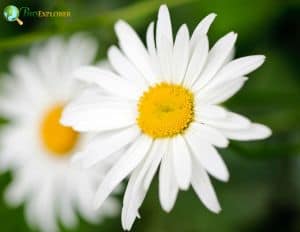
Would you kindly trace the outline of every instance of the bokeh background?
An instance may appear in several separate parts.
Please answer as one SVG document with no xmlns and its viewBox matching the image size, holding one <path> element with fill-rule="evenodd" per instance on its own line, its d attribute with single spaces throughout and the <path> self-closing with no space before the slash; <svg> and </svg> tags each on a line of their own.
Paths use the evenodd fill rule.
<svg viewBox="0 0 300 232">
<path fill-rule="evenodd" d="M 225 104 L 234 111 L 244 114 L 253 120 L 270 126 L 273 131 L 272 137 L 264 141 L 254 142 L 232 142 L 229 148 L 221 151 L 231 173 L 231 180 L 226 184 L 213 181 L 223 209 L 219 215 L 215 215 L 206 210 L 192 191 L 180 192 L 176 205 L 169 215 L 161 210 L 158 199 L 157 179 L 153 183 L 141 210 L 142 220 L 136 221 L 133 231 L 154 232 L 170 231 L 175 232 L 264 232 L 268 231 L 281 232 L 300 232 L 300 83 L 300 0 L 294 0 L 151 0 L 145 1 L 133 0 L 45 0 L 41 1 L 17 0 L 1 0 L 0 5 L 1 12 L 6 5 L 27 6 L 32 9 L 53 10 L 70 10 L 73 15 L 69 18 L 23 18 L 24 24 L 21 28 L 16 24 L 0 19 L 0 73 L 7 72 L 10 58 L 16 54 L 25 53 L 30 46 L 58 34 L 67 37 L 78 31 L 88 32 L 98 40 L 100 48 L 98 54 L 99 60 L 105 57 L 107 48 L 116 42 L 113 27 L 114 22 L 120 18 L 129 21 L 143 38 L 147 24 L 155 18 L 159 5 L 165 2 L 169 5 L 175 30 L 184 22 L 192 30 L 203 17 L 212 11 L 219 14 L 212 26 L 209 35 L 211 44 L 224 34 L 232 30 L 239 34 L 236 50 L 236 56 L 255 54 L 265 54 L 267 58 L 262 68 L 252 74 L 244 89 Z M 8 208 L 3 200 L 3 191 L 11 179 L 10 173 L 2 173 L 0 177 L 0 230 L 5 232 L 16 231 L 30 231 L 26 225 L 23 215 L 23 208 Z M 75 231 L 122 231 L 119 217 L 107 220 L 100 225 L 90 225 L 83 221 Z M 7 123 L 8 119 L 0 118 L 0 130 Z"/>
</svg>

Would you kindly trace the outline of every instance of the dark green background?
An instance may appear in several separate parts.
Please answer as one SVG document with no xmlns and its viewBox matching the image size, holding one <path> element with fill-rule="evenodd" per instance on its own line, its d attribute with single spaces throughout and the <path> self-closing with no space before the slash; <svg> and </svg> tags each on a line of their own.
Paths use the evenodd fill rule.
<svg viewBox="0 0 300 232">
<path fill-rule="evenodd" d="M 0 5 L 1 11 L 6 5 L 13 4 L 19 7 L 28 5 L 31 9 L 56 10 L 71 10 L 73 17 L 66 19 L 47 19 L 23 18 L 24 24 L 21 28 L 16 24 L 0 20 L 0 73 L 6 72 L 10 57 L 18 53 L 26 53 L 31 45 L 47 39 L 51 35 L 61 34 L 67 37 L 78 31 L 88 32 L 98 39 L 100 47 L 98 58 L 103 58 L 108 47 L 117 42 L 113 30 L 113 24 L 119 18 L 127 19 L 142 36 L 145 32 L 147 24 L 155 18 L 158 7 L 161 3 L 168 3 L 176 31 L 181 23 L 187 23 L 191 31 L 201 19 L 210 12 L 216 12 L 218 16 L 209 33 L 211 44 L 224 34 L 232 30 L 239 34 L 236 50 L 238 56 L 254 54 L 265 54 L 267 58 L 262 68 L 250 75 L 250 79 L 242 91 L 225 104 L 232 110 L 245 115 L 255 121 L 266 124 L 272 128 L 273 134 L 270 139 L 257 142 L 232 142 L 229 148 L 221 151 L 231 173 L 230 182 L 226 184 L 214 181 L 215 188 L 220 200 L 223 210 L 219 215 L 215 215 L 206 210 L 192 191 L 180 193 L 174 209 L 170 214 L 163 213 L 159 205 L 157 187 L 157 180 L 153 183 L 141 210 L 142 219 L 136 221 L 133 231 L 154 232 L 170 231 L 175 232 L 264 232 L 268 231 L 293 232 L 300 232 L 300 157 L 300 103 L 300 0 L 170 0 L 162 1 L 104 0 L 100 1 L 83 0 L 63 1 L 55 0 L 33 1 L 25 0 L 11 1 L 1 0 Z M 23 208 L 13 209 L 8 208 L 0 197 L 0 231 L 29 231 L 23 217 Z M 77 231 L 121 231 L 120 218 L 116 217 L 98 226 L 82 222 Z M 0 196 L 11 179 L 7 172 L 0 177 Z M 1 124 L 5 123 L 6 119 L 1 119 Z"/>
</svg>

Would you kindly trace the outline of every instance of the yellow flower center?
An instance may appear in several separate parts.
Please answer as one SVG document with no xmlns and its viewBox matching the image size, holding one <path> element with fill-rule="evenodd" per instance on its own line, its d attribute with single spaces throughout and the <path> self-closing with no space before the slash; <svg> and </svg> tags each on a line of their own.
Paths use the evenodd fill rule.
<svg viewBox="0 0 300 232">
<path fill-rule="evenodd" d="M 154 138 L 158 138 L 171 137 L 181 133 L 187 128 L 193 119 L 194 113 L 194 97 L 192 93 L 181 85 L 170 84 L 163 82 L 161 83 L 149 88 L 139 99 L 138 108 L 139 114 L 137 118 L 137 122 L 141 130 L 146 134 Z"/>
<path fill-rule="evenodd" d="M 79 137 L 79 134 L 69 127 L 65 127 L 59 123 L 63 109 L 64 108 L 62 104 L 58 104 L 51 108 L 47 111 L 42 119 L 40 127 L 40 135 L 42 142 L 44 146 L 49 152 L 55 156 L 59 156 L 59 157 L 67 155 L 76 145 Z"/>
</svg>

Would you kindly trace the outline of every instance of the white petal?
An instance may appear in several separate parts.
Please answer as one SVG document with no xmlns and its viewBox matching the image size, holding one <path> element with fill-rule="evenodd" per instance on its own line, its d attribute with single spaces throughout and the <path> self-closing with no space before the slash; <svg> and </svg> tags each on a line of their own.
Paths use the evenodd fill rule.
<svg viewBox="0 0 300 232">
<path fill-rule="evenodd" d="M 159 63 L 159 69 L 161 72 L 158 77 L 161 81 L 170 82 L 172 78 L 172 58 L 173 52 L 172 54 L 173 49 L 172 44 L 168 43 L 168 42 L 163 36 L 163 35 L 158 36 L 160 37 L 157 47 L 157 55 Z"/>
<path fill-rule="evenodd" d="M 195 113 L 198 115 L 195 117 L 199 118 L 203 118 L 201 117 L 208 118 L 212 118 L 221 119 L 226 117 L 227 115 L 227 111 L 223 108 L 221 106 L 213 105 L 201 105 L 201 103 L 198 107 L 196 104 L 195 109 Z"/>
<path fill-rule="evenodd" d="M 124 128 L 135 124 L 136 118 L 134 109 L 126 109 L 114 107 L 113 108 L 88 106 L 86 107 L 78 105 L 68 105 L 65 109 L 62 115 L 61 123 L 66 126 L 72 126 L 75 130 L 83 132 L 92 131 L 102 132 L 103 131 L 107 131 Z"/>
<path fill-rule="evenodd" d="M 147 189 L 144 188 L 143 183 L 144 178 L 152 163 L 158 154 L 156 152 L 152 152 L 154 146 L 158 147 L 158 144 L 154 142 L 151 149 L 149 153 L 145 159 L 135 170 L 131 176 L 128 184 L 126 190 L 124 197 L 122 213 L 122 225 L 125 230 L 130 230 L 133 224 L 136 217 L 138 217 L 138 211 L 145 197 L 149 187 L 149 185 Z M 155 151 L 158 148 L 154 148 Z"/>
<path fill-rule="evenodd" d="M 172 66 L 171 62 L 173 54 L 173 41 L 172 28 L 170 16 L 168 9 L 166 5 L 162 5 L 159 10 L 156 31 L 156 35 L 157 55 L 160 63 L 161 75 L 160 79 L 161 78 L 165 81 L 170 81 L 172 76 Z"/>
<path fill-rule="evenodd" d="M 197 161 L 194 161 L 193 164 L 192 185 L 196 193 L 199 198 L 207 208 L 213 212 L 218 213 L 221 211 L 221 208 L 215 192 L 208 175 L 205 170 L 204 170 L 200 164 L 197 164 Z"/>
<path fill-rule="evenodd" d="M 163 140 L 163 139 L 161 140 L 154 140 L 154 142 L 152 148 L 151 148 L 149 156 L 153 154 L 154 156 L 154 158 L 149 169 L 146 174 L 144 180 L 144 188 L 146 191 L 149 187 L 160 164 L 163 156 L 165 155 L 168 147 L 168 140 Z"/>
<path fill-rule="evenodd" d="M 223 134 L 216 129 L 207 125 L 193 122 L 194 123 L 191 123 L 188 129 L 188 133 L 193 133 L 193 136 L 197 137 L 198 140 L 206 141 L 207 142 L 214 145 L 215 146 L 223 148 L 228 146 L 229 142 Z"/>
<path fill-rule="evenodd" d="M 117 187 L 117 185 L 131 173 L 133 169 L 135 169 L 144 158 L 148 152 L 152 142 L 152 140 L 147 137 L 142 135 L 131 145 L 125 153 L 119 160 L 111 169 L 106 176 L 102 182 L 96 193 L 95 198 L 95 204 L 96 208 L 99 208 L 112 191 Z"/>
<path fill-rule="evenodd" d="M 138 209 L 140 206 L 146 194 L 146 193 L 140 184 L 141 168 L 137 167 L 131 176 L 127 185 L 127 187 L 124 196 L 122 211 L 121 220 L 123 229 L 126 230 L 130 230 L 135 220 L 138 216 Z"/>
<path fill-rule="evenodd" d="M 29 111 L 28 108 L 35 108 L 35 101 L 32 101 L 31 96 L 32 93 L 28 94 L 24 91 L 24 87 L 21 82 L 12 76 L 5 74 L 1 75 L 0 82 L 1 87 L 0 102 L 0 114 L 5 117 L 12 119 L 12 120 L 16 118 L 22 117 L 22 119 L 32 118 L 36 114 L 32 111 Z"/>
<path fill-rule="evenodd" d="M 192 35 L 191 40 L 191 48 L 193 49 L 196 45 L 197 44 L 199 39 L 204 35 L 206 35 L 208 31 L 210 26 L 214 20 L 216 16 L 216 14 L 215 13 L 211 13 L 202 20 L 197 26 Z"/>
<path fill-rule="evenodd" d="M 86 89 L 80 94 L 70 103 L 68 104 L 68 108 L 72 108 L 74 111 L 77 110 L 84 110 L 82 111 L 89 110 L 99 110 L 112 109 L 125 110 L 131 109 L 135 112 L 135 105 L 136 103 L 127 99 L 121 99 L 121 98 L 117 96 L 105 95 L 97 90 L 101 89 L 99 88 L 94 86 Z"/>
<path fill-rule="evenodd" d="M 165 38 L 171 43 L 173 43 L 173 37 L 171 21 L 170 14 L 168 9 L 166 5 L 162 5 L 159 9 L 157 23 L 157 36 L 160 34 L 164 35 Z"/>
<path fill-rule="evenodd" d="M 0 103 L 0 114 L 5 117 L 10 118 L 18 118 L 21 114 L 22 116 L 22 117 L 26 118 L 26 114 L 28 114 L 28 105 L 30 105 L 30 104 L 22 102 L 22 100 L 17 98 L 9 98 L 9 96 L 1 96 Z"/>
<path fill-rule="evenodd" d="M 99 215 L 98 211 L 95 211 L 92 204 L 93 203 L 93 199 L 95 192 L 95 184 L 89 181 L 88 180 L 87 182 L 85 177 L 81 182 L 81 186 L 78 190 L 78 194 L 77 203 L 80 214 L 87 220 L 92 223 L 100 222 L 99 221 Z M 107 201 L 109 202 L 115 199 L 111 198 L 109 198 L 104 202 L 103 206 L 100 210 L 104 212 L 104 210 Z"/>
<path fill-rule="evenodd" d="M 172 82 L 178 84 L 182 83 L 185 74 L 189 59 L 189 48 L 190 50 L 189 41 L 189 32 L 187 27 L 184 23 L 180 28 L 176 36 L 176 37 L 174 45 L 173 57 L 172 68 Z"/>
<path fill-rule="evenodd" d="M 44 103 L 44 101 L 48 101 L 49 99 L 49 94 L 46 89 L 36 68 L 27 58 L 21 56 L 17 56 L 12 59 L 12 60 L 10 64 L 10 69 L 12 73 L 13 76 L 17 78 L 18 84 L 19 82 L 22 86 L 23 90 L 22 88 L 23 93 L 30 97 L 30 100 L 34 103 L 40 103 L 38 102 Z"/>
<path fill-rule="evenodd" d="M 108 53 L 108 57 L 110 62 L 113 67 L 120 75 L 128 80 L 133 84 L 137 84 L 139 87 L 145 89 L 147 86 L 147 82 L 146 84 L 145 80 L 142 75 L 134 66 L 122 53 L 117 47 L 113 46 L 109 49 Z"/>
<path fill-rule="evenodd" d="M 196 121 L 202 123 L 206 124 L 210 126 L 218 128 L 231 129 L 247 129 L 249 128 L 251 124 L 249 120 L 245 117 L 241 115 L 235 113 L 229 112 L 227 112 L 227 114 L 226 118 L 219 119 L 215 118 L 197 118 L 197 114 L 196 117 Z"/>
<path fill-rule="evenodd" d="M 220 83 L 225 83 L 226 81 L 234 79 L 239 77 L 244 76 L 253 71 L 262 65 L 265 59 L 265 56 L 261 55 L 252 55 L 254 56 L 241 57 L 243 58 L 236 59 L 230 62 L 221 69 L 219 73 L 215 76 L 213 80 L 209 85 L 216 85 Z"/>
<path fill-rule="evenodd" d="M 128 58 L 143 75 L 146 80 L 151 84 L 155 81 L 155 74 L 151 66 L 150 59 L 149 55 L 144 45 L 137 34 L 131 27 L 130 25 L 123 21 L 118 21 L 115 25 L 115 30 L 118 37 L 120 46 L 124 53 Z"/>
<path fill-rule="evenodd" d="M 175 203 L 177 196 L 178 191 L 178 187 L 175 178 L 172 162 L 172 154 L 169 146 L 169 151 L 163 156 L 160 168 L 159 177 L 159 197 L 161 205 L 164 211 L 169 212 L 171 211 Z"/>
<path fill-rule="evenodd" d="M 226 59 L 225 60 L 224 65 L 227 64 L 234 59 L 236 50 L 234 46 L 231 51 L 229 53 Z"/>
<path fill-rule="evenodd" d="M 159 82 L 161 71 L 160 66 L 157 54 L 155 39 L 154 32 L 154 22 L 151 22 L 147 28 L 146 37 L 147 46 L 150 58 L 151 64 L 156 75 L 156 78 Z"/>
<path fill-rule="evenodd" d="M 155 58 L 156 56 L 156 48 L 154 36 L 154 22 L 151 22 L 148 27 L 147 30 L 146 35 L 146 39 L 148 51 L 151 58 Z"/>
<path fill-rule="evenodd" d="M 44 80 L 47 85 L 47 89 L 48 88 L 52 90 L 55 90 L 55 86 L 56 86 L 58 81 L 61 80 L 60 70 L 60 66 L 62 61 L 62 59 L 60 59 L 64 57 L 63 51 L 64 52 L 66 48 L 66 46 L 62 38 L 58 37 L 54 37 L 49 40 L 43 47 L 37 47 L 34 57 L 32 54 L 32 56 L 36 64 L 36 66 L 40 71 L 40 73 Z M 44 58 L 47 57 L 47 59 Z"/>
<path fill-rule="evenodd" d="M 208 55 L 207 62 L 205 67 L 199 78 L 195 83 L 193 87 L 194 90 L 196 91 L 200 89 L 208 83 L 220 69 L 224 64 L 234 45 L 237 37 L 237 34 L 236 34 L 232 32 L 226 35 L 217 41 L 216 43 L 210 51 Z"/>
<path fill-rule="evenodd" d="M 219 84 L 216 86 L 208 86 L 203 88 L 196 96 L 199 101 L 200 102 L 208 104 L 219 104 L 226 101 L 227 100 L 237 93 L 243 86 L 248 79 L 247 77 L 240 77 L 230 81 Z"/>
<path fill-rule="evenodd" d="M 229 177 L 229 174 L 226 166 L 223 160 L 214 147 L 205 141 L 199 140 L 195 137 L 193 133 L 186 133 L 185 136 L 184 136 L 190 146 L 194 156 L 209 173 L 216 178 L 222 181 L 228 181 Z"/>
<path fill-rule="evenodd" d="M 198 40 L 194 50 L 192 50 L 192 54 L 189 63 L 185 76 L 184 83 L 184 85 L 190 88 L 192 87 L 192 86 L 199 77 L 200 74 L 203 69 L 204 66 L 207 59 L 209 48 L 209 44 L 208 39 L 206 35 L 202 35 Z"/>
<path fill-rule="evenodd" d="M 28 204 L 25 209 L 26 211 L 26 218 L 32 226 L 37 227 L 42 231 L 49 232 L 58 231 L 58 226 L 56 220 L 56 214 L 55 209 L 56 207 L 55 202 L 55 198 L 53 183 L 51 179 L 46 179 L 43 185 L 40 189 L 40 191 L 36 192 L 35 197 L 29 200 Z"/>
<path fill-rule="evenodd" d="M 12 206 L 19 206 L 26 198 L 32 187 L 33 187 L 32 180 L 28 174 L 26 175 L 27 174 L 23 172 L 20 174 L 24 174 L 25 175 L 14 176 L 14 180 L 8 187 L 5 192 L 5 199 L 8 204 Z"/>
<path fill-rule="evenodd" d="M 70 107 L 74 107 L 75 110 L 77 108 L 75 107 L 82 108 L 82 110 L 84 110 L 89 107 L 96 108 L 118 108 L 123 109 L 130 108 L 136 104 L 135 102 L 127 99 L 116 96 L 111 95 L 100 88 L 96 85 L 91 85 L 93 86 L 87 86 L 81 93 L 76 95 L 73 99 L 68 105 Z"/>
<path fill-rule="evenodd" d="M 86 169 L 100 162 L 105 159 L 109 156 L 123 148 L 132 142 L 137 138 L 140 133 L 139 129 L 135 126 L 131 126 L 133 127 L 126 128 L 122 130 L 117 132 L 113 132 L 113 135 L 108 135 L 104 134 L 104 135 L 99 134 L 93 139 L 85 146 L 85 151 L 81 152 L 74 156 L 73 160 L 83 161 L 83 165 Z"/>
<path fill-rule="evenodd" d="M 175 177 L 176 177 L 179 188 L 183 190 L 187 190 L 189 186 L 191 179 L 192 167 L 190 153 L 188 149 L 188 146 L 185 141 L 181 135 L 177 135 L 179 136 L 174 137 L 172 141 L 172 158 L 174 170 Z"/>
<path fill-rule="evenodd" d="M 235 140 L 244 141 L 255 140 L 264 139 L 270 136 L 271 136 L 272 132 L 269 128 L 261 124 L 253 123 L 252 123 L 250 127 L 246 129 L 237 130 L 221 129 L 220 130 L 227 138 Z"/>
<path fill-rule="evenodd" d="M 80 33 L 78 33 L 71 37 L 70 41 L 68 42 L 64 51 L 60 51 L 64 53 L 65 54 L 61 56 L 62 62 L 59 67 L 58 65 L 56 68 L 61 67 L 61 73 L 62 77 L 60 78 L 64 78 L 64 75 L 68 75 L 80 66 L 90 64 L 94 59 L 97 52 L 97 42 L 92 38 L 87 36 L 87 35 Z M 56 57 L 59 58 L 61 57 Z"/>
<path fill-rule="evenodd" d="M 119 216 L 121 209 L 119 199 L 114 198 L 110 197 L 112 198 L 109 198 L 103 203 L 102 208 L 97 211 L 100 215 L 100 216 L 104 214 L 109 217 L 115 217 Z M 123 188 L 122 187 L 122 185 L 121 185 L 117 187 L 116 193 L 118 193 L 119 189 Z M 97 220 L 99 223 L 99 219 L 95 218 L 97 223 Z M 93 208 L 92 209 L 92 211 L 94 211 Z M 91 208 L 89 208 L 90 209 L 91 211 Z"/>
<path fill-rule="evenodd" d="M 107 70 L 103 70 L 99 68 L 90 66 L 84 66 L 86 67 L 82 67 L 75 71 L 74 75 L 80 80 L 89 83 L 96 84 L 105 90 L 117 96 L 124 97 L 128 99 L 130 99 L 135 100 L 139 98 L 142 92 L 142 90 L 137 88 L 136 86 L 131 84 L 126 80 L 121 78 L 115 74 Z"/>
<path fill-rule="evenodd" d="M 62 224 L 66 227 L 71 229 L 75 227 L 78 223 L 78 221 L 77 217 L 75 213 L 76 212 L 74 206 L 73 208 L 74 199 L 72 199 L 72 195 L 70 186 L 65 188 L 62 188 L 64 192 L 65 193 L 61 195 L 59 199 L 59 207 Z M 65 192 L 68 191 L 70 192 Z"/>
</svg>

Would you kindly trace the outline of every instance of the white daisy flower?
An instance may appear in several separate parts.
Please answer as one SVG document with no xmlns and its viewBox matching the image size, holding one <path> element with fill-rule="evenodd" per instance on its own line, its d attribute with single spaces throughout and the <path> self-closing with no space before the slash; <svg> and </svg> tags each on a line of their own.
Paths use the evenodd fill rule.
<svg viewBox="0 0 300 232">
<path fill-rule="evenodd" d="M 146 48 L 135 31 L 124 21 L 117 22 L 115 28 L 119 41 L 120 50 L 114 46 L 108 51 L 108 56 L 115 73 L 95 67 L 82 67 L 74 74 L 81 80 L 94 84 L 93 88 L 87 88 L 86 92 L 64 109 L 62 120 L 64 124 L 82 132 L 95 132 L 99 135 L 90 143 L 81 154 L 75 155 L 86 167 L 90 167 L 105 159 L 121 149 L 125 149 L 119 159 L 108 173 L 97 191 L 95 204 L 98 208 L 118 184 L 129 175 L 129 180 L 123 201 L 122 224 L 124 229 L 130 230 L 138 214 L 138 210 L 144 199 L 155 173 L 159 170 L 159 197 L 162 208 L 169 213 L 174 205 L 179 190 L 187 190 L 191 185 L 204 205 L 213 212 L 220 212 L 220 206 L 209 178 L 210 175 L 222 181 L 229 180 L 229 173 L 216 148 L 228 147 L 229 139 L 240 140 L 264 139 L 272 133 L 267 127 L 256 123 L 252 123 L 245 117 L 232 112 L 219 105 L 235 94 L 247 80 L 246 75 L 260 66 L 264 61 L 265 57 L 261 55 L 250 56 L 232 60 L 232 55 L 237 35 L 232 32 L 222 37 L 210 50 L 207 35 L 209 27 L 216 15 L 210 14 L 200 22 L 190 38 L 186 24 L 181 26 L 174 40 L 168 8 L 164 4 L 159 10 L 155 36 L 154 33 L 154 22 L 149 25 L 146 36 L 147 46 Z M 97 92 L 97 87 L 105 90 L 107 95 Z"/>
<path fill-rule="evenodd" d="M 6 191 L 5 196 L 7 202 L 16 207 L 25 201 L 26 218 L 30 225 L 43 231 L 58 231 L 58 218 L 67 228 L 73 228 L 77 223 L 76 210 L 86 219 L 91 222 L 98 222 L 106 215 L 115 215 L 118 211 L 117 200 L 111 198 L 106 201 L 103 208 L 96 212 L 91 205 L 97 187 L 109 167 L 109 164 L 102 164 L 90 170 L 83 170 L 78 165 L 70 166 L 71 155 L 87 142 L 87 135 L 77 133 L 72 128 L 62 126 L 59 122 L 63 108 L 80 89 L 78 85 L 70 75 L 74 69 L 82 65 L 90 64 L 95 57 L 97 47 L 95 41 L 84 35 L 80 34 L 73 36 L 67 43 L 61 38 L 53 38 L 44 45 L 32 49 L 29 57 L 19 56 L 14 58 L 11 63 L 11 75 L 6 75 L 4 92 L 0 97 L 0 113 L 10 118 L 12 122 L 1 133 L 0 165 L 2 170 L 11 170 L 13 175 L 13 181 Z"/>
</svg>

